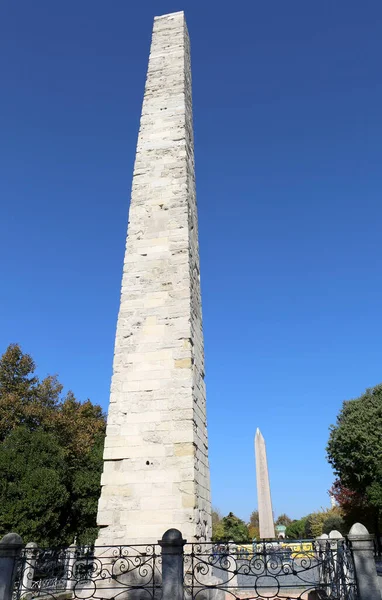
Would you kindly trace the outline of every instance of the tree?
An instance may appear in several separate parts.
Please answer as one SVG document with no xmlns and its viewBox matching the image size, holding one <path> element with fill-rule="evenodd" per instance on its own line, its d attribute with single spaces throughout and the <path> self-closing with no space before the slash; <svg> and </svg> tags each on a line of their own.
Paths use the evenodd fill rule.
<svg viewBox="0 0 382 600">
<path fill-rule="evenodd" d="M 225 517 L 223 517 L 215 529 L 213 537 L 213 541 L 233 541 L 238 543 L 243 542 L 249 541 L 249 537 L 247 525 L 240 519 L 231 512 Z"/>
<path fill-rule="evenodd" d="M 50 426 L 53 429 L 67 453 L 74 460 L 82 460 L 83 453 L 87 451 L 94 442 L 104 438 L 105 430 L 105 419 L 101 407 L 93 404 L 88 400 L 82 403 L 77 400 L 70 390 L 56 412 Z"/>
<path fill-rule="evenodd" d="M 216 542 L 219 541 L 223 541 L 227 539 L 227 537 L 225 531 L 224 525 L 221 520 L 219 522 L 212 526 L 212 541 Z"/>
<path fill-rule="evenodd" d="M 304 538 L 309 539 L 318 537 L 324 533 L 328 533 L 334 529 L 339 530 L 342 534 L 346 533 L 347 528 L 342 516 L 342 511 L 340 507 L 335 507 L 328 509 L 322 509 L 312 513 L 298 520 L 293 521 L 286 527 L 286 537 L 290 538 L 299 539 Z"/>
<path fill-rule="evenodd" d="M 285 534 L 287 538 L 292 539 L 297 539 L 306 538 L 306 533 L 307 517 L 303 517 L 302 519 L 297 520 L 293 520 L 291 524 L 287 526 Z"/>
<path fill-rule="evenodd" d="M 254 527 L 259 528 L 259 514 L 258 510 L 256 510 L 251 513 L 250 518 L 249 525 Z"/>
<path fill-rule="evenodd" d="M 345 489 L 355 493 L 360 502 L 368 506 L 373 515 L 373 529 L 379 536 L 379 522 L 382 510 L 382 383 L 368 390 L 358 398 L 344 402 L 336 421 L 336 425 L 330 427 L 330 435 L 327 450 L 327 456 L 341 485 Z"/>
<path fill-rule="evenodd" d="M 306 517 L 305 536 L 307 538 L 316 538 L 322 535 L 323 531 L 324 524 L 327 520 L 334 516 L 336 517 L 339 516 L 339 509 L 320 509 L 322 510 L 311 513 Z"/>
<path fill-rule="evenodd" d="M 291 518 L 287 515 L 284 513 L 280 515 L 279 516 L 274 524 L 277 525 L 282 525 L 286 527 L 287 527 L 293 522 Z"/>
<path fill-rule="evenodd" d="M 342 485 L 339 479 L 336 479 L 332 488 L 331 492 L 341 510 L 341 512 L 345 525 L 345 529 L 349 529 L 355 522 L 361 522 L 371 531 L 374 527 L 374 510 L 368 503 L 365 497 L 349 489 Z"/>
<path fill-rule="evenodd" d="M 260 535 L 259 524 L 259 515 L 258 510 L 256 510 L 252 512 L 250 516 L 250 520 L 248 524 L 248 531 L 250 539 L 259 539 Z"/>
<path fill-rule="evenodd" d="M 30 355 L 23 353 L 19 345 L 11 344 L 0 359 L 0 443 L 17 426 L 24 425 L 31 430 L 46 424 L 52 411 L 58 404 L 62 386 L 55 376 L 49 376 L 40 382 L 34 374 L 35 364 Z"/>
<path fill-rule="evenodd" d="M 71 507 L 70 511 L 71 517 L 71 530 L 77 538 L 80 543 L 85 544 L 93 543 L 97 536 L 98 530 L 96 524 L 96 520 L 98 501 L 100 494 L 100 483 L 103 461 L 103 453 L 104 439 L 100 437 L 90 448 L 89 452 L 84 455 L 82 464 L 78 461 L 77 466 L 72 472 L 72 476 L 70 484 L 70 488 Z"/>
<path fill-rule="evenodd" d="M 323 523 L 326 517 L 324 511 L 319 511 L 314 513 L 310 513 L 306 518 L 306 522 L 304 536 L 309 539 L 319 537 L 322 533 Z"/>
<path fill-rule="evenodd" d="M 35 541 L 42 545 L 50 544 L 53 539 L 58 545 L 66 542 L 68 529 L 67 514 L 69 507 L 69 498 L 67 475 L 64 452 L 53 435 L 39 429 L 32 431 L 22 426 L 14 429 L 0 446 L 0 532 L 17 531 L 23 538 L 24 542 Z"/>
<path fill-rule="evenodd" d="M 221 521 L 222 517 L 221 511 L 218 508 L 212 507 L 211 518 L 212 516 L 212 526 L 216 525 L 217 524 Z"/>
<path fill-rule="evenodd" d="M 327 534 L 334 530 L 339 531 L 344 537 L 348 532 L 348 528 L 343 518 L 340 514 L 331 514 L 324 520 L 322 528 L 322 533 Z"/>
<path fill-rule="evenodd" d="M 211 514 L 212 520 L 212 539 L 216 539 L 217 540 L 221 539 L 221 535 L 223 532 L 220 526 L 222 517 L 221 513 L 219 509 L 213 507 L 212 510 Z"/>
<path fill-rule="evenodd" d="M 49 376 L 41 381 L 35 374 L 35 365 L 33 359 L 22 351 L 19 345 L 11 344 L 0 360 L 0 536 L 12 529 L 23 535 L 25 541 L 54 545 L 72 542 L 75 535 L 81 543 L 93 542 L 97 534 L 96 521 L 97 503 L 100 491 L 100 480 L 102 468 L 102 454 L 105 430 L 105 419 L 101 407 L 94 405 L 88 400 L 82 403 L 77 400 L 71 391 L 62 399 L 62 386 L 56 377 Z"/>
</svg>

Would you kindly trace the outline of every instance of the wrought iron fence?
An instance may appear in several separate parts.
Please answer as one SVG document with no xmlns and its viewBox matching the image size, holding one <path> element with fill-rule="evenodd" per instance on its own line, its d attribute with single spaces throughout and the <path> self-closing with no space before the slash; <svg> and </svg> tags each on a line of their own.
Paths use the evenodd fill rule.
<svg viewBox="0 0 382 600">
<path fill-rule="evenodd" d="M 318 598 L 322 600 L 357 600 L 357 590 L 351 551 L 345 541 L 334 544 L 328 541 L 324 544 L 312 541 L 307 549 L 294 550 L 290 547 L 273 542 L 261 542 L 251 549 L 246 546 L 238 546 L 231 544 L 186 544 L 184 555 L 185 574 L 184 578 L 185 596 L 186 600 L 200 600 L 210 596 L 213 590 L 218 598 L 218 592 L 225 593 L 225 598 L 237 599 L 242 598 L 254 600 L 276 599 L 280 600 Z"/>
<path fill-rule="evenodd" d="M 158 597 L 158 591 L 161 587 L 161 563 L 160 548 L 156 544 L 108 546 L 98 546 L 93 548 L 70 550 L 52 550 L 36 549 L 32 552 L 25 548 L 20 556 L 14 595 L 15 600 L 29 600 L 40 597 L 47 597 L 61 599 L 70 598 L 84 600 L 90 599 L 111 598 L 116 599 L 131 591 L 140 592 L 141 597 L 154 600 Z"/>
<path fill-rule="evenodd" d="M 305 600 L 313 598 L 321 600 L 358 600 L 352 553 L 346 541 L 323 541 L 303 545 L 262 542 L 252 546 L 237 545 L 230 543 L 192 543 L 179 546 L 178 557 L 183 568 L 183 579 L 180 583 L 184 600 L 233 600 L 246 599 L 257 600 L 274 599 L 281 600 L 294 599 Z M 92 548 L 60 550 L 24 549 L 19 559 L 17 580 L 15 585 L 14 600 L 31 600 L 35 598 L 93 600 L 108 599 L 159 600 L 162 596 L 162 583 L 166 575 L 162 572 L 162 556 L 160 546 L 155 544 L 146 545 L 106 546 Z M 168 575 L 177 579 L 177 569 Z M 166 597 L 162 600 L 174 600 Z"/>
</svg>

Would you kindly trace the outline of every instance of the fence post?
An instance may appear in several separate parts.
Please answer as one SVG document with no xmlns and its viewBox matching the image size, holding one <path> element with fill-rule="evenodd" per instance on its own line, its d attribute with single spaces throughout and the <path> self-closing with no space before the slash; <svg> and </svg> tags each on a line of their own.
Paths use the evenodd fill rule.
<svg viewBox="0 0 382 600">
<path fill-rule="evenodd" d="M 315 547 L 319 557 L 319 578 L 320 584 L 327 585 L 329 579 L 328 558 L 328 553 L 327 549 L 328 543 L 328 534 L 322 534 L 316 538 Z"/>
<path fill-rule="evenodd" d="M 8 533 L 0 541 L 0 600 L 11 600 L 16 573 L 17 561 L 20 555 L 23 544 L 22 539 L 17 533 Z"/>
<path fill-rule="evenodd" d="M 328 539 L 328 535 L 326 534 L 322 534 L 316 538 L 316 542 L 318 543 L 318 548 L 320 551 L 325 550 L 327 545 Z"/>
<path fill-rule="evenodd" d="M 332 569 L 331 584 L 331 588 L 332 594 L 336 594 L 340 599 L 341 595 L 341 584 L 342 586 L 341 573 L 345 571 L 341 571 L 341 567 L 344 567 L 338 553 L 341 553 L 341 545 L 344 540 L 344 538 L 341 533 L 337 530 L 331 530 L 328 537 L 329 538 L 331 558 Z"/>
<path fill-rule="evenodd" d="M 381 600 L 381 592 L 379 586 L 374 556 L 374 536 L 369 533 L 365 526 L 359 523 L 355 523 L 350 530 L 348 538 L 351 544 L 353 555 L 355 572 L 359 595 L 359 600 Z"/>
<path fill-rule="evenodd" d="M 181 531 L 175 529 L 169 529 L 164 534 L 162 538 L 158 543 L 162 550 L 162 596 L 163 600 L 183 600 L 184 596 L 184 577 L 183 548 L 186 542 L 182 537 Z"/>
<path fill-rule="evenodd" d="M 329 533 L 328 537 L 332 554 L 334 567 L 336 568 L 338 556 L 338 549 L 340 544 L 344 539 L 342 535 L 339 531 L 335 530 L 333 530 Z"/>
<path fill-rule="evenodd" d="M 21 596 L 23 596 L 31 590 L 33 583 L 34 574 L 35 566 L 37 558 L 38 548 L 37 544 L 33 542 L 29 542 L 25 548 L 25 558 L 22 579 Z"/>
<path fill-rule="evenodd" d="M 65 590 L 70 591 L 74 588 L 75 582 L 74 570 L 76 558 L 76 546 L 73 542 L 67 550 L 67 557 L 66 562 L 67 560 L 66 577 L 66 583 Z"/>
<path fill-rule="evenodd" d="M 328 536 L 328 537 L 331 542 L 331 544 L 335 550 L 336 546 L 337 548 L 338 542 L 344 539 L 342 534 L 337 530 L 331 530 Z"/>
</svg>

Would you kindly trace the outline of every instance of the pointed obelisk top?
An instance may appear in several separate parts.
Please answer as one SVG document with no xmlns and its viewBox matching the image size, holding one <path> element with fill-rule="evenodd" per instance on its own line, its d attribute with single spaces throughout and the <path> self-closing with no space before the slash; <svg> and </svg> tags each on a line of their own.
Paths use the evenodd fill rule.
<svg viewBox="0 0 382 600">
<path fill-rule="evenodd" d="M 171 17 L 178 16 L 182 15 L 184 18 L 184 11 L 177 11 L 175 12 L 169 13 L 161 15 L 156 16 L 155 15 L 154 20 Z"/>
</svg>

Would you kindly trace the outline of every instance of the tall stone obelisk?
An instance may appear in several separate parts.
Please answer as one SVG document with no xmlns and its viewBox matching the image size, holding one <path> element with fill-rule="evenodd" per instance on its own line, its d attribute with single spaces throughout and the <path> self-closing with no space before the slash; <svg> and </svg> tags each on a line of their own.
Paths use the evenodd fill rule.
<svg viewBox="0 0 382 600">
<path fill-rule="evenodd" d="M 275 531 L 273 517 L 269 477 L 265 441 L 259 429 L 257 427 L 255 438 L 256 473 L 257 486 L 258 504 L 259 520 L 260 538 L 264 539 L 269 538 L 275 538 Z"/>
<path fill-rule="evenodd" d="M 204 373 L 204 356 L 200 286 L 197 211 L 196 207 L 189 37 L 183 11 L 155 18 L 135 161 L 120 304 L 115 343 L 115 350 L 105 446 L 101 496 L 98 509 L 99 545 L 158 541 L 168 528 L 177 527 L 188 541 L 209 539 L 211 534 L 211 515 Z"/>
</svg>

